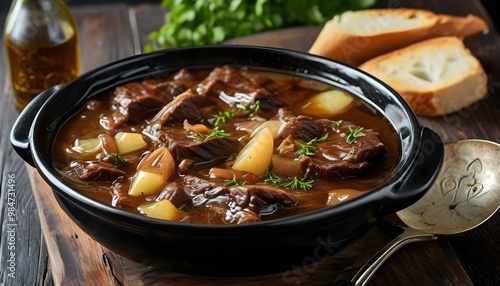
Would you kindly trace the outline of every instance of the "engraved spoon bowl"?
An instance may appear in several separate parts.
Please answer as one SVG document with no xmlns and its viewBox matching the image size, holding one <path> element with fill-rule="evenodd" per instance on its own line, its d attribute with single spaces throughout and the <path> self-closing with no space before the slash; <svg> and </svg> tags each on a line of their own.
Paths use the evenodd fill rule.
<svg viewBox="0 0 500 286">
<path fill-rule="evenodd" d="M 357 273 L 351 281 L 341 285 L 365 285 L 381 265 L 396 251 L 404 245 L 415 242 L 433 240 L 441 236 L 445 236 L 459 234 L 477 227 L 490 218 L 500 208 L 500 144 L 485 140 L 469 139 L 445 145 L 445 156 L 442 168 L 434 184 L 424 196 L 415 203 L 396 213 L 406 227 L 401 227 L 403 232 L 372 257 Z"/>
</svg>

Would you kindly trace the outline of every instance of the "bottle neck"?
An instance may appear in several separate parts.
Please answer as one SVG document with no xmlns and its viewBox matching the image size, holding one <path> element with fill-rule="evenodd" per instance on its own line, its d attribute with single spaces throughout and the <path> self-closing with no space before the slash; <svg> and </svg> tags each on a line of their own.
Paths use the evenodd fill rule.
<svg viewBox="0 0 500 286">
<path fill-rule="evenodd" d="M 61 0 L 14 0 L 6 20 L 4 36 L 9 38 L 14 43 L 21 46 L 32 46 L 34 42 L 42 46 L 50 46 L 64 42 L 76 33 L 76 27 L 73 19 L 65 3 Z"/>
</svg>

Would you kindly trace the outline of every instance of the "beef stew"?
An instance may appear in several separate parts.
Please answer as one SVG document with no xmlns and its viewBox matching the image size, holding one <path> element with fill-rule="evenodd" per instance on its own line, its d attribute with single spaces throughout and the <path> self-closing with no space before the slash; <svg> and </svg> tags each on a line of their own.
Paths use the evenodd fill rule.
<svg viewBox="0 0 500 286">
<path fill-rule="evenodd" d="M 182 70 L 171 76 L 129 83 L 91 100 L 62 126 L 57 136 L 53 150 L 56 167 L 68 183 L 90 196 L 113 206 L 156 218 L 193 223 L 218 224 L 238 224 L 260 221 L 307 212 L 331 206 L 366 192 L 384 183 L 390 175 L 400 155 L 397 137 L 390 124 L 354 97 L 342 90 L 309 79 L 224 66 L 210 70 Z"/>
</svg>

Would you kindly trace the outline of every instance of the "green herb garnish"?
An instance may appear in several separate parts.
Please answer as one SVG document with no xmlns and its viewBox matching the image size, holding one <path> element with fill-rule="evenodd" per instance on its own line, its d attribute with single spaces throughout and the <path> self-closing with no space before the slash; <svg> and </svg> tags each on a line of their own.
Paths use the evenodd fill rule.
<svg viewBox="0 0 500 286">
<path fill-rule="evenodd" d="M 202 133 L 198 133 L 195 135 L 203 140 L 206 140 L 212 138 L 225 138 L 230 137 L 230 134 L 219 128 L 219 126 L 217 126 L 213 128 L 211 133 L 207 135 L 201 134 Z"/>
<path fill-rule="evenodd" d="M 285 180 L 277 175 L 276 175 L 272 173 L 268 170 L 266 170 L 266 179 L 263 181 L 269 184 L 273 184 L 277 186 L 287 187 L 293 189 L 297 189 L 308 190 L 312 188 L 314 184 L 314 180 L 312 179 L 308 180 L 304 178 L 300 178 L 294 177 L 293 179 L 289 180 Z"/>
<path fill-rule="evenodd" d="M 315 154 L 316 148 L 316 147 L 312 145 L 317 142 L 319 142 L 327 140 L 329 135 L 330 134 L 326 133 L 320 138 L 314 138 L 309 141 L 306 143 L 300 142 L 298 139 L 296 142 L 300 147 L 300 149 L 294 153 L 300 156 L 311 156 Z"/>
<path fill-rule="evenodd" d="M 115 157 L 115 158 L 118 162 L 119 163 L 126 163 L 127 161 L 122 155 L 115 153 L 108 153 L 108 155 Z"/>
<path fill-rule="evenodd" d="M 236 176 L 233 176 L 232 180 L 225 180 L 224 183 L 224 187 L 237 186 L 242 186 L 246 184 L 246 182 L 244 181 L 238 181 L 236 178 Z"/>
<path fill-rule="evenodd" d="M 283 179 L 277 175 L 273 174 L 268 168 L 266 171 L 266 180 L 265 178 L 264 182 L 270 184 L 278 185 L 278 186 L 283 183 Z"/>
<path fill-rule="evenodd" d="M 215 116 L 214 126 L 218 126 L 222 123 L 225 123 L 226 121 L 226 119 L 230 119 L 234 117 L 234 112 L 230 111 L 222 111 L 224 112 L 219 112 L 218 115 Z"/>
<path fill-rule="evenodd" d="M 340 126 L 343 122 L 343 120 L 341 119 L 337 121 L 334 121 L 335 125 L 337 128 L 340 127 Z"/>
<path fill-rule="evenodd" d="M 312 188 L 314 184 L 314 180 L 313 179 L 309 180 L 307 180 L 304 178 L 300 178 L 294 177 L 291 181 L 284 183 L 281 184 L 281 186 L 288 187 L 293 189 L 297 189 L 308 190 Z"/>
<path fill-rule="evenodd" d="M 349 128 L 349 134 L 342 133 L 341 136 L 343 136 L 348 144 L 352 144 L 357 138 L 365 136 L 365 134 L 361 131 L 365 129 L 363 127 L 359 127 L 355 129 L 352 129 L 350 126 Z"/>
<path fill-rule="evenodd" d="M 251 111 L 246 108 L 247 107 L 243 106 L 238 107 L 238 109 L 240 112 L 248 114 L 248 117 L 252 117 L 254 116 L 256 112 L 260 111 L 261 107 L 260 106 L 260 101 L 257 100 L 254 105 Z"/>
<path fill-rule="evenodd" d="M 260 101 L 257 100 L 254 105 L 252 112 L 247 116 L 252 117 L 256 114 L 254 113 L 256 113 L 261 109 L 260 106 Z"/>
</svg>

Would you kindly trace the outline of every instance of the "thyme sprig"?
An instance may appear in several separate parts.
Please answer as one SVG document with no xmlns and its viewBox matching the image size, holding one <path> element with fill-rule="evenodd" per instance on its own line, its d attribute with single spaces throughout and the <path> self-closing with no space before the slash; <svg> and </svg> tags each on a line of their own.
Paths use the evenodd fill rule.
<svg viewBox="0 0 500 286">
<path fill-rule="evenodd" d="M 314 179 L 299 178 L 295 176 L 290 180 L 285 180 L 279 176 L 267 170 L 265 176 L 266 174 L 266 178 L 264 181 L 269 184 L 273 184 L 277 186 L 287 187 L 293 189 L 299 189 L 306 190 L 306 191 L 310 189 L 314 186 Z"/>
<path fill-rule="evenodd" d="M 196 136 L 203 140 L 206 140 L 212 138 L 225 138 L 230 137 L 230 134 L 219 128 L 219 126 L 215 126 L 212 130 L 210 134 L 206 135 L 199 133 L 196 134 Z"/>
<path fill-rule="evenodd" d="M 250 110 L 243 106 L 238 108 L 240 111 L 240 112 L 248 114 L 248 117 L 252 117 L 261 109 L 260 105 L 260 101 L 258 100 L 257 100 L 254 105 L 252 109 Z"/>
<path fill-rule="evenodd" d="M 232 176 L 234 177 L 230 180 L 225 180 L 224 183 L 224 187 L 237 186 L 242 186 L 246 184 L 246 182 L 244 181 L 238 181 L 236 177 L 237 176 Z"/>
<path fill-rule="evenodd" d="M 230 134 L 226 132 L 220 128 L 220 124 L 227 122 L 225 121 L 232 118 L 235 116 L 234 112 L 230 110 L 220 111 L 213 119 L 213 124 L 214 128 L 210 134 L 206 135 L 199 133 L 196 134 L 197 137 L 203 140 L 206 140 L 212 138 L 225 138 L 230 137 Z M 260 110 L 260 102 L 256 101 L 252 110 L 248 111 L 245 109 L 239 109 L 243 112 L 248 112 L 249 117 L 255 116 L 253 115 Z"/>
<path fill-rule="evenodd" d="M 313 143 L 324 141 L 328 139 L 329 134 L 325 133 L 322 137 L 318 138 L 316 137 L 312 139 L 306 143 L 304 143 L 298 140 L 295 142 L 300 146 L 299 150 L 294 153 L 298 155 L 299 156 L 310 156 L 314 155 L 316 151 L 316 147 L 312 145 L 315 144 Z"/>
<path fill-rule="evenodd" d="M 230 111 L 221 111 L 214 117 L 213 124 L 214 127 L 211 132 L 207 135 L 199 133 L 196 134 L 197 137 L 203 140 L 206 140 L 212 138 L 225 138 L 230 137 L 230 134 L 221 129 L 220 126 L 221 123 L 225 123 L 227 119 L 230 119 L 234 117 L 234 112 Z"/>
<path fill-rule="evenodd" d="M 294 189 L 298 189 L 307 190 L 311 189 L 314 185 L 314 180 L 312 179 L 308 180 L 304 178 L 300 178 L 295 177 L 294 176 L 292 180 L 282 184 L 280 185 Z"/>
<path fill-rule="evenodd" d="M 266 178 L 264 181 L 265 183 L 277 185 L 279 186 L 280 185 L 283 183 L 283 179 L 277 175 L 272 173 L 269 169 L 267 169 L 265 174 Z"/>
<path fill-rule="evenodd" d="M 225 123 L 227 119 L 230 119 L 234 117 L 234 112 L 229 110 L 227 111 L 222 111 L 218 113 L 215 117 L 214 126 L 218 126 L 222 123 Z"/>
<path fill-rule="evenodd" d="M 251 111 L 249 115 L 247 116 L 252 117 L 255 115 L 256 112 L 257 114 L 258 110 L 259 112 L 261 108 L 260 105 L 260 101 L 257 100 L 254 105 L 252 112 Z"/>
<path fill-rule="evenodd" d="M 365 136 L 365 134 L 361 132 L 365 129 L 363 127 L 359 127 L 355 129 L 349 127 L 349 134 L 343 133 L 341 135 L 345 140 L 348 144 L 353 144 L 356 139 L 361 137 Z"/>
</svg>

